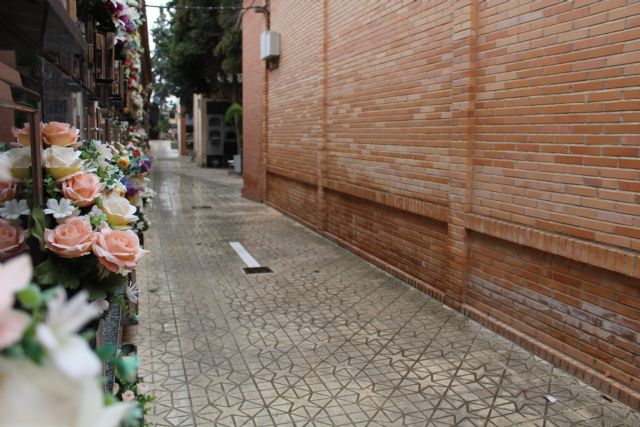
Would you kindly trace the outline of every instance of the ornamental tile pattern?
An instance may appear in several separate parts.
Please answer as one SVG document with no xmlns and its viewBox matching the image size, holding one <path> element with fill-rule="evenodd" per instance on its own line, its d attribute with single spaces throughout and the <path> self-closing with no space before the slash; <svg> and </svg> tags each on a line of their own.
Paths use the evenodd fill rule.
<svg viewBox="0 0 640 427">
<path fill-rule="evenodd" d="M 145 236 L 145 246 L 153 252 L 141 264 L 137 274 L 142 293 L 137 341 L 142 361 L 141 375 L 158 397 L 148 418 L 157 426 L 548 426 L 640 426 L 640 414 L 616 402 L 609 402 L 596 390 L 398 280 L 266 206 L 240 198 L 241 179 L 224 171 L 200 169 L 183 159 L 164 157 L 156 160 L 152 180 L 158 194 L 151 215 L 153 227 Z M 274 270 L 269 274 L 245 275 L 241 260 L 228 244 L 239 240 L 258 261 Z M 556 396 L 558 402 L 548 403 L 546 395 Z"/>
</svg>

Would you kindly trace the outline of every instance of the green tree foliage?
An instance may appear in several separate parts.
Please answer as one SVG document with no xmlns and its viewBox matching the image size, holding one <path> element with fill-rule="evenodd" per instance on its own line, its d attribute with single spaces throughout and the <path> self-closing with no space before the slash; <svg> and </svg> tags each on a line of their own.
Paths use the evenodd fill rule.
<svg viewBox="0 0 640 427">
<path fill-rule="evenodd" d="M 241 0 L 176 0 L 168 6 L 175 6 L 168 15 L 161 14 L 153 33 L 156 49 L 154 56 L 154 68 L 156 79 L 157 102 L 170 94 L 189 99 L 193 93 L 213 94 L 226 87 L 236 87 L 240 84 L 238 76 L 241 71 L 241 34 L 237 24 L 241 10 Z M 229 9 L 190 9 L 190 7 L 207 7 L 209 6 L 222 6 Z"/>
<path fill-rule="evenodd" d="M 225 114 L 224 119 L 226 123 L 234 124 L 236 132 L 238 148 L 238 153 L 242 155 L 242 118 L 243 110 L 241 105 L 237 103 L 233 103 L 226 111 Z"/>
<path fill-rule="evenodd" d="M 171 77 L 171 64 L 169 56 L 173 39 L 170 26 L 171 16 L 167 17 L 168 10 L 162 9 L 154 27 L 150 30 L 155 43 L 155 49 L 153 55 L 152 62 L 154 81 L 152 85 L 153 93 L 153 102 L 159 105 L 164 105 L 167 98 L 171 95 L 179 95 Z"/>
<path fill-rule="evenodd" d="M 242 71 L 242 54 L 241 50 L 242 42 L 242 37 L 239 24 L 240 22 L 240 10 L 224 9 L 219 12 L 218 18 L 218 22 L 222 30 L 222 37 L 214 49 L 214 54 L 222 59 L 222 71 L 235 82 L 237 82 L 237 77 Z M 243 2 L 236 0 L 221 0 L 220 5 L 226 7 L 240 7 Z"/>
</svg>

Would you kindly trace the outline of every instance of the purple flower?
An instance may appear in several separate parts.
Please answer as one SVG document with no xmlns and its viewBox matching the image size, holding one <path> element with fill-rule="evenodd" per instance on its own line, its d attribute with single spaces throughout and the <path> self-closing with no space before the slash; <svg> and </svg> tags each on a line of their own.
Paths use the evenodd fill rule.
<svg viewBox="0 0 640 427">
<path fill-rule="evenodd" d="M 139 164 L 140 164 L 140 169 L 142 173 L 146 173 L 150 170 L 151 164 L 151 163 L 150 159 L 144 159 L 146 160 L 141 160 Z"/>
<path fill-rule="evenodd" d="M 126 197 L 131 197 L 135 196 L 140 193 L 143 189 L 139 186 L 135 185 L 125 178 L 121 178 L 121 182 L 126 188 Z"/>
</svg>

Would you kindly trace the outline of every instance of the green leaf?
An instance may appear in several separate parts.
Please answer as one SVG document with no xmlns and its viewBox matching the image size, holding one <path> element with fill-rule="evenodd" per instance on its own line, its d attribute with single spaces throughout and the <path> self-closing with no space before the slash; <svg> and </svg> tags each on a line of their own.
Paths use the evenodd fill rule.
<svg viewBox="0 0 640 427">
<path fill-rule="evenodd" d="M 143 412 L 139 405 L 137 405 L 129 411 L 123 421 L 123 425 L 127 427 L 136 427 L 140 426 L 143 416 Z"/>
<path fill-rule="evenodd" d="M 43 300 L 43 296 L 41 291 L 39 287 L 35 285 L 31 285 L 26 288 L 20 291 L 17 295 L 19 302 L 25 307 L 31 309 L 36 309 L 42 304 Z"/>
<path fill-rule="evenodd" d="M 106 343 L 95 349 L 95 351 L 98 357 L 104 362 L 110 362 L 114 360 L 116 353 L 116 346 L 112 343 Z"/>
<path fill-rule="evenodd" d="M 85 331 L 80 333 L 80 335 L 85 341 L 89 342 L 94 338 L 96 334 L 94 330 L 89 329 Z"/>
<path fill-rule="evenodd" d="M 2 351 L 2 356 L 5 356 L 11 358 L 21 358 L 25 356 L 24 351 L 21 345 L 20 344 L 16 344 L 10 347 L 9 347 Z"/>
<path fill-rule="evenodd" d="M 68 289 L 78 289 L 86 280 L 86 276 L 92 272 L 95 268 L 95 258 L 89 257 L 85 257 L 69 260 L 52 256 L 49 256 L 47 260 L 35 267 L 35 276 L 39 284 L 48 285 L 60 285 Z"/>
<path fill-rule="evenodd" d="M 114 396 L 109 394 L 105 394 L 104 397 L 104 402 L 105 406 L 109 406 L 113 404 L 117 403 L 120 401 Z"/>
<path fill-rule="evenodd" d="M 99 287 L 107 291 L 113 291 L 127 283 L 128 279 L 127 277 L 116 273 L 109 272 L 107 276 L 99 282 Z"/>
<path fill-rule="evenodd" d="M 36 363 L 41 364 L 44 360 L 46 356 L 46 353 L 43 347 L 38 343 L 34 337 L 26 336 L 23 339 L 22 343 L 25 355 L 30 359 Z"/>
<path fill-rule="evenodd" d="M 139 358 L 136 356 L 118 356 L 115 361 L 114 364 L 116 376 L 122 383 L 130 384 L 135 382 L 137 374 L 137 370 L 139 363 Z"/>
<path fill-rule="evenodd" d="M 104 290 L 92 288 L 88 288 L 89 297 L 90 301 L 94 301 L 107 298 L 107 294 Z"/>
<path fill-rule="evenodd" d="M 31 210 L 30 219 L 30 227 L 31 235 L 39 242 L 41 250 L 45 250 L 44 230 L 46 227 L 46 218 L 43 209 L 38 207 Z"/>
<path fill-rule="evenodd" d="M 69 269 L 59 269 L 58 282 L 61 286 L 71 290 L 76 289 L 80 286 L 80 278 L 77 272 Z"/>
<path fill-rule="evenodd" d="M 36 266 L 34 270 L 34 273 L 38 283 L 45 285 L 55 285 L 59 283 L 58 274 L 58 267 L 52 257 L 48 257 L 47 260 Z"/>
<path fill-rule="evenodd" d="M 52 176 L 48 175 L 43 180 L 44 184 L 45 192 L 48 198 L 57 198 L 57 193 L 61 192 L 60 191 L 57 186 L 57 185 L 56 181 Z"/>
</svg>

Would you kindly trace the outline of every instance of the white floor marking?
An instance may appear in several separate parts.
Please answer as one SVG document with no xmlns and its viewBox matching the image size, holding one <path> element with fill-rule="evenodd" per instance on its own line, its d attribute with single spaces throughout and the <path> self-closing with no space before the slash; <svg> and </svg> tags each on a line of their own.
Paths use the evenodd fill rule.
<svg viewBox="0 0 640 427">
<path fill-rule="evenodd" d="M 243 261 L 246 265 L 246 266 L 251 268 L 256 267 L 260 267 L 260 265 L 257 261 L 244 247 L 241 243 L 237 242 L 229 242 L 231 247 L 233 248 Z"/>
</svg>

